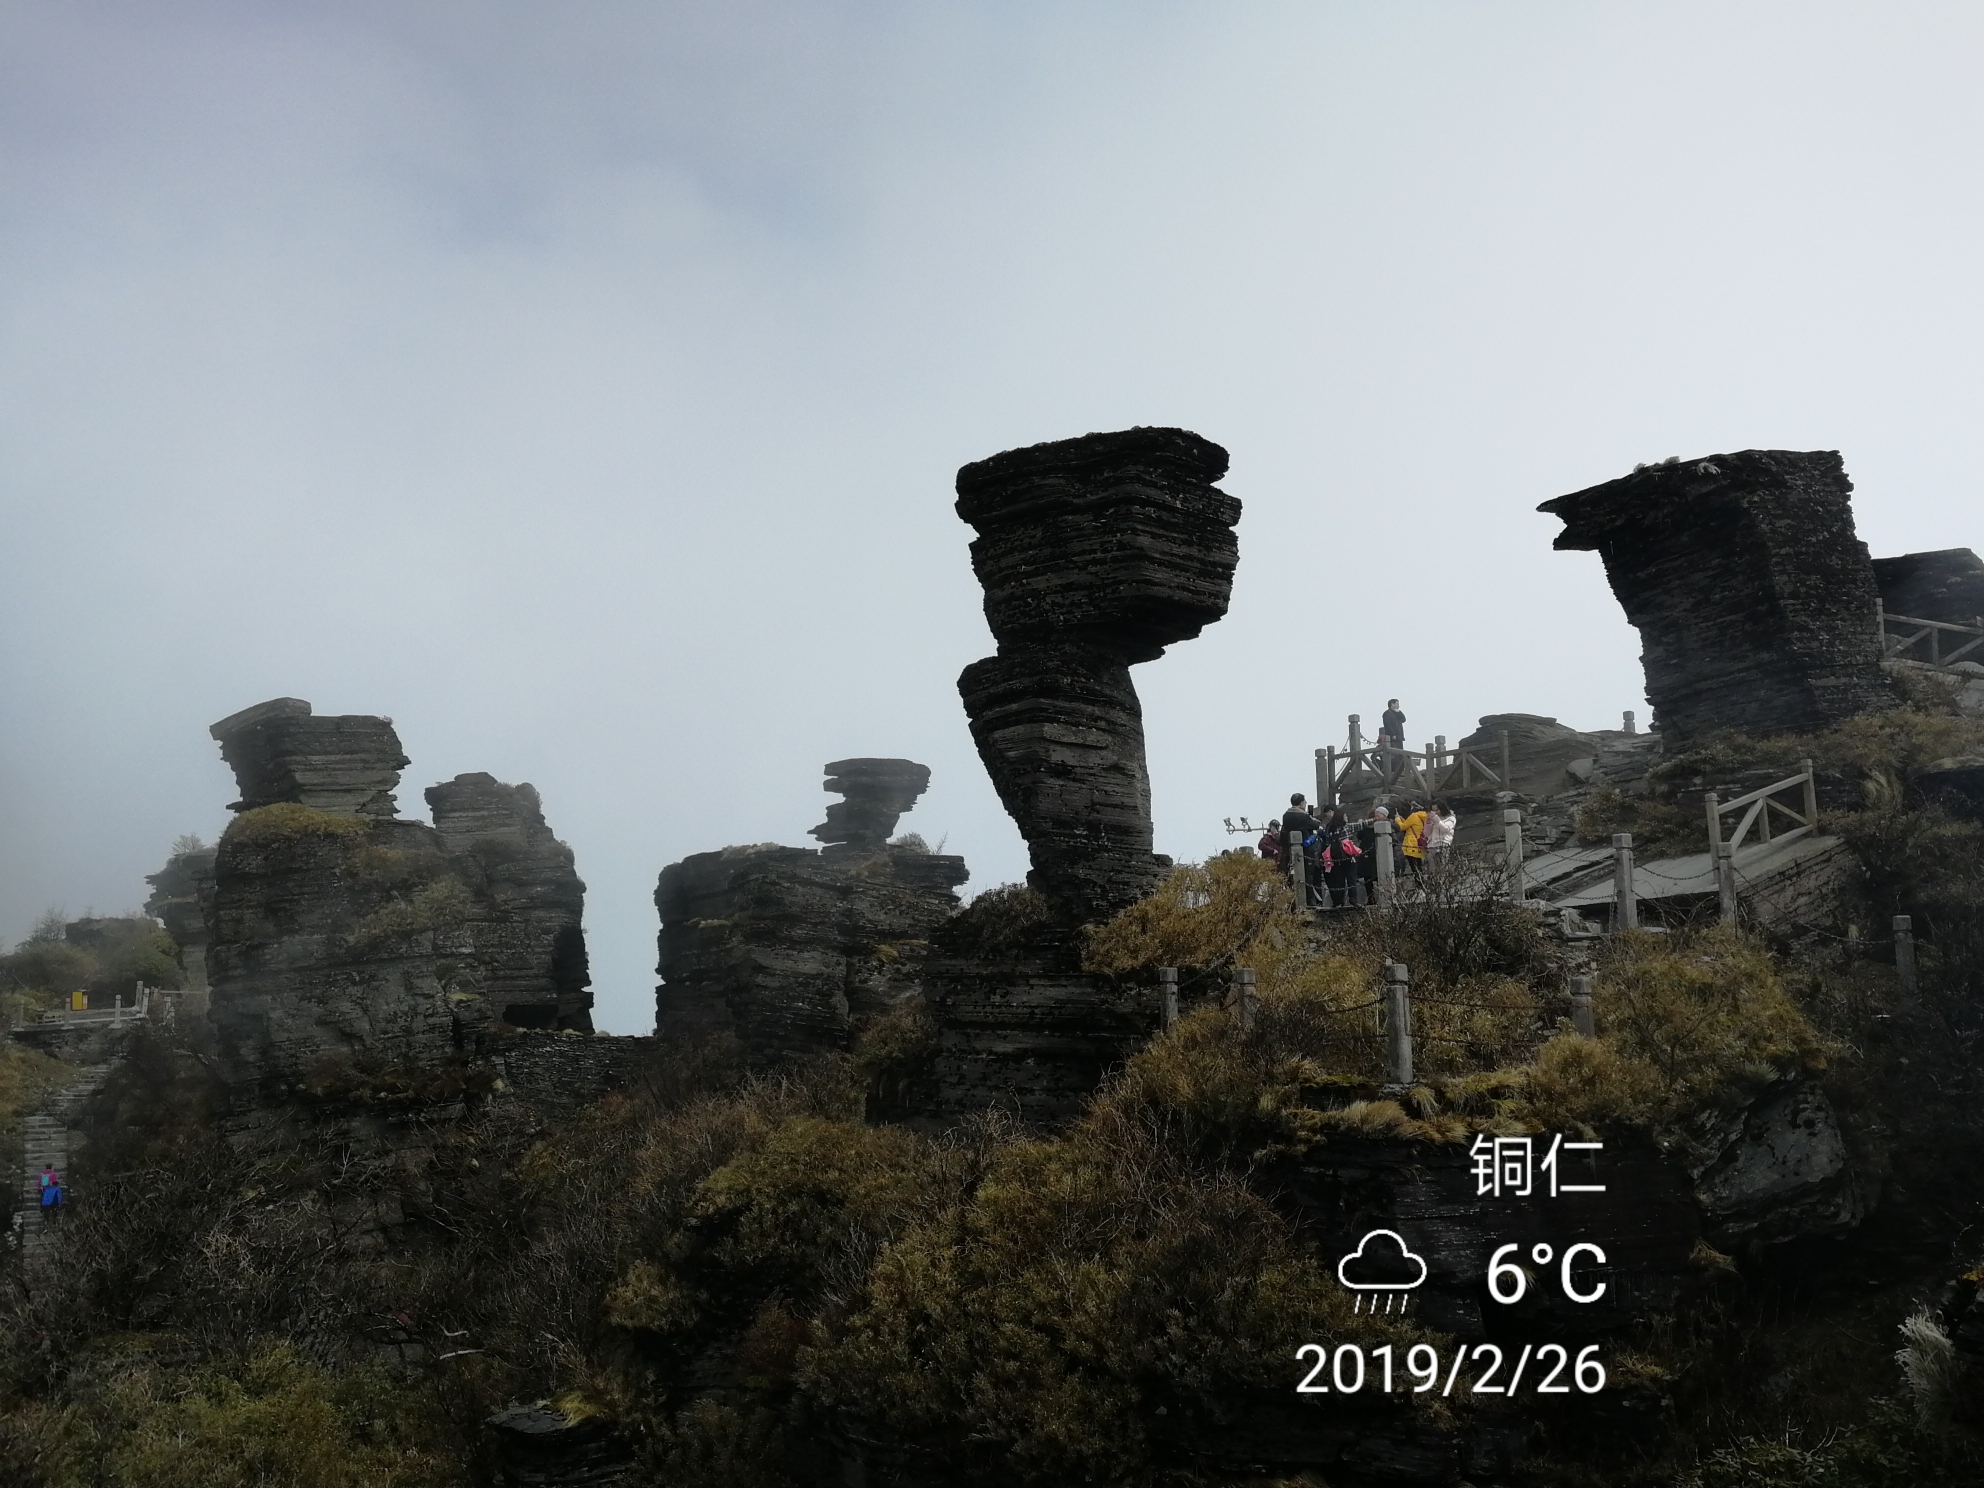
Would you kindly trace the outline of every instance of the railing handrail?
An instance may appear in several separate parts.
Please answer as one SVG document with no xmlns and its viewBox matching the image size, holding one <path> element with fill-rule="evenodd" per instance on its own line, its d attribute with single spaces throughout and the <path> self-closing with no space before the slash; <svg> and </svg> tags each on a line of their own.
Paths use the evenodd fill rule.
<svg viewBox="0 0 1984 1488">
<path fill-rule="evenodd" d="M 1984 636 L 1984 624 L 1973 623 L 1969 624 L 1904 616 L 1883 610 L 1882 619 L 1887 623 L 1921 627 L 1927 629 L 1955 631 L 1967 634 Z"/>
<path fill-rule="evenodd" d="M 1755 825 L 1760 844 L 1788 842 L 1817 830 L 1818 820 L 1815 767 L 1812 759 L 1804 759 L 1800 772 L 1724 803 L 1712 790 L 1704 798 L 1712 860 L 1732 856 Z M 1792 830 L 1772 836 L 1769 812 L 1774 808 L 1797 824 Z M 1803 786 L 1802 813 L 1774 798 L 1778 793 Z M 1743 815 L 1725 841 L 1722 829 L 1722 816 L 1740 810 Z"/>
</svg>

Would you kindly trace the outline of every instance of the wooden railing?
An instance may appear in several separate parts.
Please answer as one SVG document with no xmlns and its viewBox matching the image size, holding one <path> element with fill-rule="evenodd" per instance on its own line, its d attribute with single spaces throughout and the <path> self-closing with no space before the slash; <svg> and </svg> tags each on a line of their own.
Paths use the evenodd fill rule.
<svg viewBox="0 0 1984 1488">
<path fill-rule="evenodd" d="M 1906 660 L 1945 669 L 1963 658 L 1984 663 L 1984 617 L 1976 617 L 1970 625 L 1889 614 L 1877 600 L 1877 621 L 1882 654 L 1885 659 Z"/>
<path fill-rule="evenodd" d="M 1725 923 L 1734 923 L 1736 912 L 1734 856 L 1754 827 L 1758 844 L 1783 843 L 1816 831 L 1819 821 L 1813 760 L 1803 759 L 1799 773 L 1723 803 L 1715 792 L 1706 793 L 1705 806 L 1711 855 L 1716 874 L 1721 915 Z M 1792 823 L 1791 830 L 1774 833 L 1770 812 L 1775 811 Z M 1723 818 L 1739 811 L 1743 814 L 1725 838 Z M 1780 794 L 1797 790 L 1800 810 L 1781 801 Z"/>
<path fill-rule="evenodd" d="M 1510 790 L 1509 741 L 1506 730 L 1500 734 L 1492 765 L 1481 748 L 1447 747 L 1442 736 L 1418 752 L 1387 744 L 1366 743 L 1361 736 L 1360 715 L 1350 715 L 1346 746 L 1330 746 L 1315 750 L 1318 800 L 1325 806 L 1337 805 L 1346 788 L 1356 785 L 1375 786 L 1378 790 L 1416 792 L 1427 797 L 1489 785 L 1498 790 Z"/>
</svg>

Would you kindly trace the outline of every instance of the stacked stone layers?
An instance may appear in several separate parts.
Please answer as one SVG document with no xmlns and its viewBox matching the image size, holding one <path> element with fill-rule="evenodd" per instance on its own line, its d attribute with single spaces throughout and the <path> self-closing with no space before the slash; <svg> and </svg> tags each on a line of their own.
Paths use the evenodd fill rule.
<svg viewBox="0 0 1984 1488">
<path fill-rule="evenodd" d="M 1161 656 L 1164 646 L 1193 637 L 1225 613 L 1237 556 L 1238 502 L 1213 485 L 1228 468 L 1225 450 L 1183 429 L 1141 428 L 1032 446 L 965 466 L 957 474 L 957 512 L 980 533 L 970 550 L 999 654 L 966 668 L 958 684 L 981 757 L 1031 850 L 1031 882 L 1068 922 L 1101 919 L 1148 893 L 1169 862 L 1154 855 L 1141 715 L 1128 667 Z"/>
<path fill-rule="evenodd" d="M 762 1064 L 791 1056 L 845 1049 L 857 1019 L 887 1010 L 915 992 L 930 933 L 959 907 L 955 888 L 969 877 L 962 859 L 894 846 L 866 854 L 831 847 L 824 852 L 766 844 L 694 855 L 663 870 L 655 897 L 661 920 L 656 1032 L 675 1043 L 697 1042 L 717 1034 L 735 1037 L 751 1062 Z"/>
<path fill-rule="evenodd" d="M 589 971 L 582 924 L 585 885 L 575 871 L 574 854 L 546 825 L 537 791 L 530 784 L 508 785 L 480 772 L 460 775 L 425 792 L 442 851 L 448 855 L 488 914 L 471 920 L 473 951 L 483 970 L 484 994 L 505 1022 L 518 1026 L 591 1032 Z"/>
<path fill-rule="evenodd" d="M 219 1043 L 222 1072 L 244 1107 L 294 1089 L 336 1086 L 354 1066 L 374 1076 L 436 1064 L 475 1046 L 487 1025 L 509 1018 L 543 1028 L 590 1029 L 580 883 L 570 853 L 545 824 L 536 791 L 466 774 L 428 791 L 435 827 L 390 816 L 400 757 L 397 742 L 371 753 L 372 775 L 351 766 L 332 789 L 330 767 L 306 763 L 304 745 L 332 735 L 349 740 L 393 738 L 385 718 L 318 719 L 303 701 L 283 699 L 225 720 L 212 730 L 236 772 L 243 799 L 213 858 L 211 899 L 203 914 L 210 979 L 209 1018 Z"/>
<path fill-rule="evenodd" d="M 946 1121 L 995 1107 L 1016 1114 L 1029 1123 L 1052 1127 L 1072 1120 L 1105 1077 L 1162 1028 L 1158 990 L 1079 972 L 1074 947 L 1050 936 L 1027 953 L 996 962 L 940 957 L 925 967 L 925 991 L 938 1032 L 926 1075 L 916 1094 L 922 1115 Z"/>
<path fill-rule="evenodd" d="M 173 855 L 159 873 L 146 877 L 153 890 L 145 905 L 146 913 L 161 921 L 177 947 L 183 975 L 182 986 L 189 993 L 204 994 L 208 987 L 206 956 L 209 922 L 213 913 L 216 851 L 209 848 Z"/>
<path fill-rule="evenodd" d="M 863 850 L 878 850 L 889 840 L 900 817 L 910 811 L 929 785 L 930 769 L 916 762 L 902 759 L 854 758 L 828 763 L 824 789 L 843 795 L 845 799 L 827 807 L 826 821 L 810 829 L 809 834 L 821 842 Z"/>
<path fill-rule="evenodd" d="M 1556 548 L 1599 551 L 1615 595 L 1641 636 L 1647 695 L 1655 710 L 1655 726 L 1671 740 L 1688 740 L 1719 728 L 1765 736 L 1806 731 L 1897 705 L 1898 697 L 1882 670 L 1874 628 L 1877 594 L 1872 563 L 1854 531 L 1848 478 L 1837 452 L 1751 451 L 1657 466 L 1541 504 L 1566 523 Z"/>
<path fill-rule="evenodd" d="M 241 711 L 211 726 L 210 735 L 220 743 L 223 757 L 235 773 L 242 798 L 231 808 L 241 812 L 276 803 L 292 803 L 337 813 L 353 813 L 390 818 L 396 814 L 395 791 L 407 760 L 389 718 L 361 715 L 313 717 L 311 705 L 302 699 L 278 698 Z"/>
</svg>

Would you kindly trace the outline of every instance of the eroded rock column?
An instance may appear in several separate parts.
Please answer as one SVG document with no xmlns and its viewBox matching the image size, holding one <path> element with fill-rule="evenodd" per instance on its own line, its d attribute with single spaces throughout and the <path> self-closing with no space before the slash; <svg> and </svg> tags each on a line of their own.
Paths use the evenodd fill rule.
<svg viewBox="0 0 1984 1488">
<path fill-rule="evenodd" d="M 1850 504 L 1851 484 L 1837 451 L 1747 451 L 1663 464 L 1541 504 L 1566 523 L 1556 548 L 1599 551 L 1614 592 L 1642 640 L 1647 696 L 1655 709 L 1655 725 L 1669 740 L 1684 741 L 1718 729 L 1768 736 L 1822 728 L 1859 714 L 1897 707 L 1898 697 L 1882 670 L 1875 630 L 1877 588 L 1867 548 L 1856 536 Z"/>
<path fill-rule="evenodd" d="M 1170 863 L 1154 853 L 1141 709 L 1128 669 L 1224 616 L 1236 563 L 1240 503 L 1214 485 L 1228 469 L 1226 450 L 1182 428 L 1140 428 L 1030 446 L 967 465 L 958 472 L 956 510 L 979 534 L 970 551 L 999 653 L 966 668 L 958 684 L 982 761 L 1030 847 L 1030 882 L 1068 923 L 1102 919 L 1149 893 Z"/>
</svg>

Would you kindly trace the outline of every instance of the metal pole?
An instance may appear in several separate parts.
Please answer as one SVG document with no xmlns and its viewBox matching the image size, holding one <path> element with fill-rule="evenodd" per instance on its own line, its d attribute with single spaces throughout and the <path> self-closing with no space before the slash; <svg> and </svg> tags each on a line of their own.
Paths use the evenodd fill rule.
<svg viewBox="0 0 1984 1488">
<path fill-rule="evenodd" d="M 1504 789 L 1513 790 L 1510 765 L 1510 750 L 1508 732 L 1504 729 L 1500 734 L 1501 768 L 1502 785 Z"/>
<path fill-rule="evenodd" d="M 1334 805 L 1334 790 L 1333 773 L 1329 768 L 1325 749 L 1319 748 L 1314 751 L 1317 787 L 1317 800 L 1324 807 Z"/>
<path fill-rule="evenodd" d="M 1178 1020 L 1178 969 L 1174 967 L 1159 967 L 1158 972 L 1162 1026 L 1166 1029 L 1172 1028 Z"/>
<path fill-rule="evenodd" d="M 1634 869 L 1633 839 L 1629 832 L 1612 835 L 1614 854 L 1614 931 L 1638 928 L 1637 902 Z"/>
<path fill-rule="evenodd" d="M 1525 900 L 1524 863 L 1522 832 L 1522 812 L 1516 808 L 1505 808 L 1502 814 L 1505 848 L 1513 900 L 1520 905 Z"/>
<path fill-rule="evenodd" d="M 1233 976 L 1234 1008 L 1236 1024 L 1242 1033 L 1249 1033 L 1254 1029 L 1256 1012 L 1256 974 L 1253 968 L 1235 968 Z"/>
<path fill-rule="evenodd" d="M 1375 821 L 1376 882 L 1377 904 L 1379 908 L 1389 908 L 1393 903 L 1394 865 L 1392 852 L 1393 824 L 1388 818 Z"/>
<path fill-rule="evenodd" d="M 1388 1061 L 1388 1075 L 1391 1085 L 1409 1086 L 1413 1081 L 1413 1056 L 1410 1014 L 1409 973 L 1404 963 L 1390 962 L 1385 966 L 1386 994 L 1384 1006 Z"/>
<path fill-rule="evenodd" d="M 1571 977 L 1571 1013 L 1573 1029 L 1578 1035 L 1587 1038 L 1595 1038 L 1595 1023 L 1591 990 L 1592 980 L 1587 976 Z"/>
<path fill-rule="evenodd" d="M 1895 950 L 1895 965 L 1902 992 L 1910 1000 L 1916 999 L 1920 992 L 1911 915 L 1897 915 L 1891 920 Z"/>
</svg>

